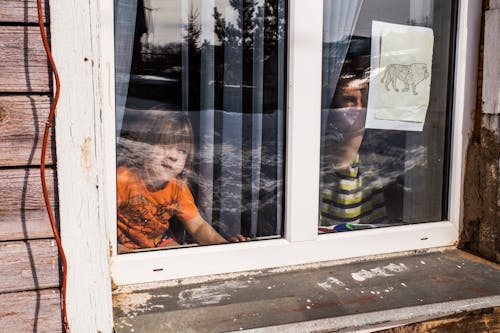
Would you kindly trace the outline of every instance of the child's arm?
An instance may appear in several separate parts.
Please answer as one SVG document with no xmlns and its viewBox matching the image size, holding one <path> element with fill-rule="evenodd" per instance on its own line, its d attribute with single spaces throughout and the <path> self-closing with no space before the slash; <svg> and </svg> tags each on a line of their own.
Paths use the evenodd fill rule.
<svg viewBox="0 0 500 333">
<path fill-rule="evenodd" d="M 228 243 L 228 241 L 224 238 L 209 224 L 200 216 L 202 215 L 197 215 L 197 216 L 188 221 L 184 222 L 185 227 L 189 234 L 201 245 L 212 244 Z M 237 242 L 250 240 L 250 238 L 241 235 L 236 235 L 228 240 L 231 242 Z"/>
<path fill-rule="evenodd" d="M 197 216 L 183 223 L 187 232 L 200 244 L 204 245 L 208 244 L 212 244 L 227 243 L 228 241 L 221 236 L 216 230 L 201 217 L 201 215 L 197 215 Z"/>
</svg>

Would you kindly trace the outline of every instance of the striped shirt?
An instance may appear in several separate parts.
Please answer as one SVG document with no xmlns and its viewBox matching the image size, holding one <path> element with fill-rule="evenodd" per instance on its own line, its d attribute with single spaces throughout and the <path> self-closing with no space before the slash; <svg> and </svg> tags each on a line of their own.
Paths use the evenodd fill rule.
<svg viewBox="0 0 500 333">
<path fill-rule="evenodd" d="M 375 175 L 363 175 L 360 169 L 359 156 L 357 156 L 353 163 L 346 170 L 333 170 L 324 175 L 323 180 L 323 186 L 321 192 L 320 215 L 320 226 L 330 226 L 343 223 L 356 224 L 378 224 L 386 222 L 386 214 L 383 188 L 377 183 Z"/>
</svg>

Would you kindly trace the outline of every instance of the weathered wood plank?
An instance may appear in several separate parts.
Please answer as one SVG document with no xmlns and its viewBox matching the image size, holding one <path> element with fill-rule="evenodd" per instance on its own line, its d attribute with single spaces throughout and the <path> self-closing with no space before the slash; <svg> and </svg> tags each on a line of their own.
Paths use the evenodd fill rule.
<svg viewBox="0 0 500 333">
<path fill-rule="evenodd" d="M 0 59 L 3 59 L 0 63 L 0 91 L 5 92 L 29 92 L 33 91 L 40 92 L 49 92 L 49 75 L 48 64 L 43 47 L 38 27 L 24 27 L 0 26 Z"/>
<path fill-rule="evenodd" d="M 23 332 L 52 333 L 63 332 L 62 325 L 60 303 L 60 292 L 56 289 L 50 289 L 33 292 L 27 292 L 0 294 L 0 326 L 2 332 Z"/>
<path fill-rule="evenodd" d="M 23 291 L 51 288 L 60 286 L 59 277 L 59 264 L 57 247 L 55 241 L 51 239 L 45 239 L 41 240 L 5 242 L 0 242 L 0 293 Z"/>
<path fill-rule="evenodd" d="M 500 11 L 498 7 L 499 1 L 490 1 L 490 10 L 485 12 L 484 63 L 484 73 L 482 90 L 483 94 L 483 103 L 481 119 L 481 151 L 480 168 L 481 172 L 480 183 L 480 198 L 482 203 L 481 218 L 479 224 L 478 252 L 487 259 L 498 262 L 500 258 L 500 227 L 498 223 L 500 217 L 500 213 L 498 209 L 499 185 L 500 133 L 500 80 L 500 70 L 498 65 L 500 61 L 500 43 L 498 37 L 500 30 Z"/>
<path fill-rule="evenodd" d="M 68 319 L 74 332 L 96 332 L 109 333 L 113 332 L 109 248 L 109 232 L 106 226 L 116 213 L 109 210 L 110 205 L 102 199 L 114 185 L 114 176 L 105 171 L 104 167 L 112 155 L 108 148 L 114 140 L 114 133 L 110 133 L 102 123 L 114 118 L 113 113 L 109 113 L 112 102 L 109 98 L 109 86 L 104 75 L 106 64 L 101 51 L 113 46 L 113 37 L 105 32 L 111 32 L 113 27 L 113 1 L 60 1 L 51 1 L 51 37 L 55 58 L 62 81 L 61 97 L 59 107 L 63 112 L 58 112 L 56 135 L 58 175 L 58 184 L 60 203 L 61 231 L 63 235 L 63 244 L 68 244 L 65 249 L 69 263 L 73 263 L 68 271 L 68 300 L 75 300 L 68 303 Z M 92 61 L 84 61 L 85 57 Z"/>
<path fill-rule="evenodd" d="M 50 100 L 48 96 L 0 96 L 0 166 L 13 166 L 40 165 L 40 158 L 42 142 L 46 119 L 48 115 L 50 106 Z M 54 163 L 52 152 L 55 148 L 53 134 L 46 153 L 46 165 Z"/>
<path fill-rule="evenodd" d="M 483 93 L 483 113 L 500 115 L 500 80 L 497 79 L 500 77 L 500 66 L 497 65 L 500 63 L 500 41 L 498 37 L 500 30 L 500 9 L 496 9 L 486 11 L 485 16 L 484 59 L 484 68 L 483 85 L 482 89 Z"/>
<path fill-rule="evenodd" d="M 489 7 L 491 9 L 493 9 L 500 8 L 500 0 L 490 0 Z"/>
<path fill-rule="evenodd" d="M 37 4 L 36 0 L 2 0 L 0 3 L 0 22 L 21 22 L 38 23 Z M 43 8 L 44 13 L 48 11 L 48 1 L 45 0 Z"/>
<path fill-rule="evenodd" d="M 43 199 L 39 173 L 39 169 L 31 169 L 8 169 L 0 170 L 0 196 L 2 200 L 0 203 L 0 241 L 7 240 L 17 240 L 46 237 L 52 237 L 52 232 L 50 226 Z M 54 172 L 51 170 L 47 170 L 47 183 L 51 201 L 55 210 L 58 208 L 54 205 L 55 199 L 55 185 Z"/>
</svg>

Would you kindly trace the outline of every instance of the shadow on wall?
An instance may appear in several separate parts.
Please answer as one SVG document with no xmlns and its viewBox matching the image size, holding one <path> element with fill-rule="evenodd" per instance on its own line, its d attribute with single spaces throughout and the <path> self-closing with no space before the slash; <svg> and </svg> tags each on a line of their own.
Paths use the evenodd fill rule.
<svg viewBox="0 0 500 333">
<path fill-rule="evenodd" d="M 41 297 L 39 279 L 32 246 L 29 240 L 30 237 L 28 227 L 29 220 L 26 215 L 26 211 L 30 209 L 27 204 L 29 194 L 28 189 L 30 181 L 41 181 L 35 175 L 39 174 L 39 169 L 32 166 L 40 165 L 40 161 L 35 160 L 35 155 L 38 149 L 41 145 L 41 137 L 43 134 L 40 130 L 40 125 L 39 112 L 36 101 L 32 96 L 34 83 L 33 84 L 30 69 L 30 56 L 29 39 L 36 36 L 29 33 L 31 27 L 28 25 L 24 25 L 23 30 L 23 43 L 24 73 L 26 81 L 26 95 L 30 101 L 30 107 L 33 119 L 33 133 L 34 139 L 28 156 L 25 163 L 23 184 L 21 196 L 20 215 L 22 226 L 24 242 L 28 255 L 29 263 L 33 280 L 34 291 L 36 295 L 35 306 L 33 317 L 33 333 L 39 332 L 39 321 Z M 24 22 L 29 22 L 30 15 L 37 9 L 32 7 L 35 2 L 24 1 L 23 16 Z M 55 145 L 49 145 L 53 162 L 55 159 Z M 46 63 L 47 73 L 47 77 L 51 78 L 51 73 L 48 60 Z M 44 12 L 48 14 L 48 1 L 44 1 Z M 54 185 L 55 200 L 57 201 L 57 194 L 56 181 Z M 52 127 L 50 137 L 54 139 L 54 130 Z M 55 209 L 55 215 L 57 222 L 59 219 L 58 212 Z"/>
</svg>

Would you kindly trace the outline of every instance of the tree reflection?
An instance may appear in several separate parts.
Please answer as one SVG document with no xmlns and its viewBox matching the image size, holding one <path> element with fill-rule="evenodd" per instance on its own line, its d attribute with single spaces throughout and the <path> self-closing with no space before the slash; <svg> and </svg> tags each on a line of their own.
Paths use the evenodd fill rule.
<svg viewBox="0 0 500 333">
<path fill-rule="evenodd" d="M 182 39 L 177 42 L 162 44 L 148 43 L 146 36 L 160 27 L 153 27 L 146 13 L 154 10 L 139 0 L 134 43 L 134 50 L 141 50 L 134 53 L 131 70 L 132 76 L 129 89 L 130 94 L 173 104 L 188 110 L 200 110 L 200 86 L 207 83 L 202 81 L 202 56 L 212 55 L 213 59 L 205 59 L 214 69 L 215 101 L 222 101 L 222 89 L 227 85 L 243 90 L 244 99 L 244 112 L 251 112 L 252 101 L 244 97 L 250 94 L 244 90 L 252 90 L 255 79 L 262 80 L 264 93 L 263 110 L 271 112 L 276 109 L 277 102 L 278 48 L 278 43 L 284 43 L 286 29 L 284 12 L 286 8 L 278 5 L 279 0 L 227 0 L 230 7 L 237 13 L 236 18 L 228 19 L 219 5 L 213 7 L 213 31 L 215 38 L 212 42 L 206 39 L 202 40 L 202 24 L 200 18 L 200 9 L 191 4 L 186 22 L 180 26 Z M 163 87 L 151 87 L 150 80 L 164 78 Z M 254 70 L 256 66 L 263 66 L 262 77 L 255 78 Z M 184 86 L 185 101 L 188 105 L 181 106 Z M 146 88 L 144 80 L 149 80 Z"/>
</svg>

